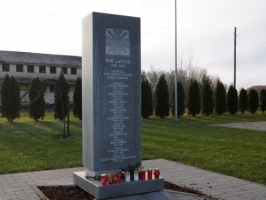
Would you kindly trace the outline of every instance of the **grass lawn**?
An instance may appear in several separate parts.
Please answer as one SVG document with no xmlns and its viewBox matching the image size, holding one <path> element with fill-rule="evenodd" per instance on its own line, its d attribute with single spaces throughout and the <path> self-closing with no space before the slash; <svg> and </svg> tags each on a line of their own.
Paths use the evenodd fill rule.
<svg viewBox="0 0 266 200">
<path fill-rule="evenodd" d="M 208 126 L 211 124 L 220 123 L 262 121 L 266 121 L 266 115 L 259 113 L 254 115 L 246 113 L 246 114 L 229 115 L 205 117 L 191 117 L 187 116 L 180 118 L 178 124 L 174 122 L 173 118 L 160 119 L 154 117 L 142 120 L 142 155 L 143 159 L 150 159 L 163 158 L 240 178 L 264 184 L 266 185 L 266 132 L 213 126 Z M 61 139 L 56 136 L 62 134 L 63 123 L 53 118 L 53 113 L 46 113 L 46 117 L 38 122 L 34 122 L 27 114 L 22 114 L 21 118 L 16 120 L 12 123 L 7 122 L 5 118 L 0 118 L 0 174 L 19 172 L 82 166 L 82 143 L 81 122 L 72 116 L 70 125 L 71 137 L 65 139 Z"/>
<path fill-rule="evenodd" d="M 53 113 L 46 113 L 45 119 L 36 122 L 28 117 L 28 114 L 22 114 L 21 118 L 17 119 L 12 123 L 8 122 L 5 118 L 0 118 L 0 174 L 27 171 L 34 171 L 38 170 L 62 168 L 82 166 L 82 132 L 81 123 L 77 118 L 71 117 L 71 122 L 70 127 L 71 133 L 71 137 L 64 139 L 58 138 L 58 135 L 62 135 L 63 127 L 63 122 L 53 119 Z"/>
</svg>

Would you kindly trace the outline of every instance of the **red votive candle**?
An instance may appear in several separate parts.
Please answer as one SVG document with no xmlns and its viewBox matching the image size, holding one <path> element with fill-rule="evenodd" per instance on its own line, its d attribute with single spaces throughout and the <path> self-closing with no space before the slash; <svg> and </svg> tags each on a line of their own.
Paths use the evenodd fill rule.
<svg viewBox="0 0 266 200">
<path fill-rule="evenodd" d="M 142 169 L 144 170 L 141 170 L 141 180 L 146 180 L 146 170 Z"/>
<path fill-rule="evenodd" d="M 154 175 L 156 179 L 158 179 L 160 174 L 159 168 L 155 168 L 154 171 Z"/>
<path fill-rule="evenodd" d="M 120 174 L 119 173 L 115 173 L 114 182 L 115 183 L 120 183 Z"/>
<path fill-rule="evenodd" d="M 152 169 L 148 169 L 148 179 L 152 179 Z"/>
<path fill-rule="evenodd" d="M 101 182 L 102 186 L 106 186 L 107 184 L 107 179 L 106 174 L 101 174 Z"/>
</svg>

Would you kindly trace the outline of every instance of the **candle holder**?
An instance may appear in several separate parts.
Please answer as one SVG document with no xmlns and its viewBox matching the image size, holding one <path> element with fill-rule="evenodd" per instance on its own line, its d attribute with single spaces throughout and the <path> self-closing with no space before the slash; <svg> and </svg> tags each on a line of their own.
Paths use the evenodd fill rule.
<svg viewBox="0 0 266 200">
<path fill-rule="evenodd" d="M 152 169 L 149 168 L 147 171 L 148 173 L 148 179 L 152 179 Z"/>
<path fill-rule="evenodd" d="M 107 184 L 109 185 L 113 183 L 113 176 L 110 172 L 108 175 L 107 173 Z"/>
<path fill-rule="evenodd" d="M 114 183 L 120 183 L 120 174 L 118 172 L 114 174 Z"/>
<path fill-rule="evenodd" d="M 141 173 L 144 168 L 145 167 L 141 166 L 139 168 L 139 178 L 141 181 Z"/>
<path fill-rule="evenodd" d="M 146 180 L 146 170 L 142 169 L 141 172 L 141 180 Z"/>
<path fill-rule="evenodd" d="M 101 182 L 102 186 L 106 186 L 107 184 L 107 179 L 106 174 L 101 174 Z"/>
<path fill-rule="evenodd" d="M 139 171 L 134 171 L 134 180 L 137 181 L 139 180 Z"/>
<path fill-rule="evenodd" d="M 156 179 L 158 179 L 160 174 L 159 168 L 155 168 L 154 171 L 155 180 Z"/>
<path fill-rule="evenodd" d="M 125 181 L 128 182 L 130 181 L 130 172 L 126 172 L 125 175 Z"/>
</svg>

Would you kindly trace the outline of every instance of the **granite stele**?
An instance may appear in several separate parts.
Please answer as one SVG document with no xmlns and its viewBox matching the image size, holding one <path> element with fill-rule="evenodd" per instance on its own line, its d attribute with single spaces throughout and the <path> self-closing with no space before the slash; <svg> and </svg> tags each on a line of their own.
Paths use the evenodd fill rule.
<svg viewBox="0 0 266 200">
<path fill-rule="evenodd" d="M 100 13 L 93 12 L 83 19 L 82 42 L 82 102 L 83 110 L 82 123 L 83 145 L 83 161 L 86 171 L 73 173 L 74 183 L 99 199 L 121 196 L 154 191 L 163 189 L 163 178 L 143 181 L 134 181 L 126 182 L 122 180 L 117 184 L 102 186 L 100 182 L 84 176 L 97 176 L 110 173 L 119 172 L 128 165 L 133 166 L 141 162 L 141 91 L 140 24 L 140 18 Z"/>
</svg>

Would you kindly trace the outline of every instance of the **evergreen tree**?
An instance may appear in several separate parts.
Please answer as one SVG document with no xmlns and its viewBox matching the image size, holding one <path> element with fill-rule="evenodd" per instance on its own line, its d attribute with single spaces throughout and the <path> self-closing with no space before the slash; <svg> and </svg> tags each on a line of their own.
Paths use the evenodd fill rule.
<svg viewBox="0 0 266 200">
<path fill-rule="evenodd" d="M 2 80 L 0 80 L 0 103 L 1 101 L 1 94 L 2 84 Z M 1 106 L 1 102 L 0 104 L 0 112 L 3 112 L 1 110 L 2 110 Z"/>
<path fill-rule="evenodd" d="M 12 77 L 14 76 L 9 77 L 9 76 L 7 73 L 2 83 L 1 92 L 1 100 L 2 110 L 1 108 L 2 113 L 2 117 L 8 118 L 6 119 L 10 122 L 12 122 L 15 118 L 19 118 L 20 114 L 19 113 L 21 105 L 20 100 L 20 91 L 19 84 L 16 78 Z"/>
<path fill-rule="evenodd" d="M 200 91 L 198 83 L 196 80 L 192 80 L 190 86 L 189 85 L 188 98 L 188 110 L 189 114 L 190 114 L 194 117 L 198 114 L 200 113 L 200 105 L 201 107 L 200 98 Z"/>
<path fill-rule="evenodd" d="M 219 79 L 218 81 L 215 89 L 214 96 L 214 107 L 215 113 L 218 113 L 216 114 L 221 115 L 226 112 L 226 91 L 224 86 L 222 82 L 221 83 Z"/>
<path fill-rule="evenodd" d="M 142 117 L 145 118 L 149 118 L 153 113 L 152 96 L 151 86 L 148 80 L 145 72 L 142 73 L 141 88 L 141 101 Z"/>
<path fill-rule="evenodd" d="M 78 118 L 80 120 L 82 120 L 82 81 L 81 77 L 78 77 L 76 80 L 74 88 L 73 105 L 73 112 L 74 116 Z"/>
<path fill-rule="evenodd" d="M 9 118 L 9 110 L 10 106 L 9 97 L 10 96 L 9 92 L 10 92 L 9 88 L 9 84 L 10 78 L 8 74 L 6 74 L 3 81 L 1 85 L 1 108 L 2 116 L 0 117 L 4 117 L 8 119 L 8 121 L 10 121 Z"/>
<path fill-rule="evenodd" d="M 249 111 L 253 114 L 258 110 L 259 102 L 258 94 L 256 90 L 255 89 L 251 89 L 249 92 L 248 97 Z"/>
<path fill-rule="evenodd" d="M 169 116 L 169 105 L 168 101 L 169 97 L 168 87 L 167 83 L 165 79 L 165 75 L 163 74 L 162 74 L 156 86 L 156 103 L 155 112 L 156 116 L 160 116 L 162 118 L 166 117 L 164 116 Z"/>
<path fill-rule="evenodd" d="M 185 112 L 185 94 L 184 89 L 181 82 L 178 82 L 178 88 L 177 86 L 178 90 L 177 95 L 178 113 L 178 118 L 184 114 Z M 175 89 L 173 89 L 172 101 L 173 103 L 172 109 L 171 111 L 173 116 L 175 116 Z"/>
<path fill-rule="evenodd" d="M 30 101 L 29 108 L 29 112 L 30 118 L 32 118 L 36 121 L 38 121 L 38 119 L 43 118 L 45 115 L 45 106 L 44 91 L 44 87 L 42 82 L 38 77 L 33 79 L 32 80 L 29 86 L 29 97 Z"/>
<path fill-rule="evenodd" d="M 266 90 L 264 89 L 262 89 L 260 93 L 260 108 L 263 113 L 263 115 L 266 109 Z"/>
<path fill-rule="evenodd" d="M 234 86 L 230 85 L 227 95 L 227 109 L 231 115 L 233 115 L 237 112 L 238 108 L 238 96 L 237 91 Z"/>
<path fill-rule="evenodd" d="M 54 118 L 59 120 L 64 121 L 64 124 L 63 137 L 65 137 L 65 118 L 67 116 L 68 98 L 69 87 L 68 83 L 65 78 L 64 75 L 63 71 L 62 70 L 55 84 L 54 97 Z"/>
<path fill-rule="evenodd" d="M 213 92 L 211 88 L 210 80 L 205 80 L 204 79 L 203 84 L 201 91 L 201 113 L 207 116 L 208 116 L 213 113 L 214 101 L 213 96 Z"/>
<path fill-rule="evenodd" d="M 240 91 L 239 98 L 239 105 L 238 103 L 239 107 L 239 110 L 243 115 L 244 113 L 248 108 L 248 97 L 247 92 L 243 87 Z"/>
</svg>

